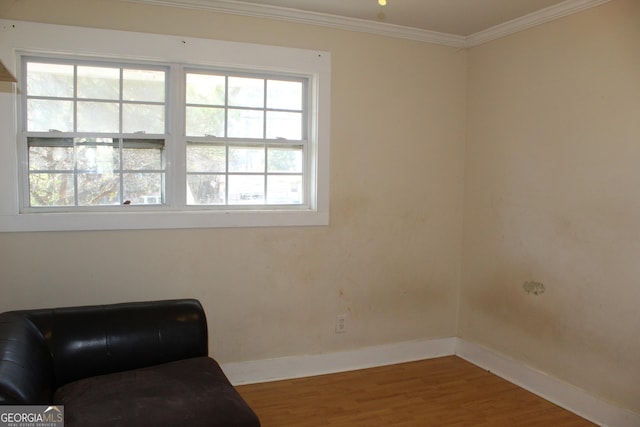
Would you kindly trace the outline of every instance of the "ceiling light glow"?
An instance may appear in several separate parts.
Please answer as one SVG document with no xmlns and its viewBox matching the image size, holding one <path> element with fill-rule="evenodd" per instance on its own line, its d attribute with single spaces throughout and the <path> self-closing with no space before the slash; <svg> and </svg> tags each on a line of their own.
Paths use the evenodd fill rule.
<svg viewBox="0 0 640 427">
<path fill-rule="evenodd" d="M 381 6 L 385 6 L 387 4 L 387 0 L 378 0 L 378 4 Z"/>
</svg>

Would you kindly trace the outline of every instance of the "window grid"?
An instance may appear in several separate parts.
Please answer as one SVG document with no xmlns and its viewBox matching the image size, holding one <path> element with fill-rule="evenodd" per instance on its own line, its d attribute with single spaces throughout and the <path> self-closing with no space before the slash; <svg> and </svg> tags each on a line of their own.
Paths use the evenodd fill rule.
<svg viewBox="0 0 640 427">
<path fill-rule="evenodd" d="M 165 73 L 164 85 L 169 84 L 166 76 L 168 72 L 168 67 L 152 67 L 141 64 L 134 64 L 128 65 L 115 63 L 95 62 L 84 61 L 78 62 L 59 60 L 57 61 L 51 58 L 23 57 L 24 64 L 43 64 L 66 65 L 72 67 L 72 94 L 68 96 L 34 95 L 25 92 L 26 101 L 32 100 L 53 101 L 63 101 L 72 103 L 72 128 L 63 130 L 52 128 L 35 130 L 35 132 L 56 132 L 60 131 L 64 132 L 83 133 L 78 127 L 78 115 L 79 103 L 118 103 L 118 129 L 110 132 L 100 132 L 104 133 L 147 133 L 142 130 L 127 132 L 123 129 L 124 123 L 124 111 L 126 106 L 158 106 L 165 107 L 168 90 L 164 88 L 164 101 L 124 99 L 124 85 L 125 81 L 124 74 L 125 70 L 157 71 L 161 71 Z M 117 99 L 111 99 L 95 97 L 81 97 L 78 93 L 78 67 L 99 67 L 119 69 L 119 87 Z M 167 113 L 166 108 L 163 117 L 164 129 L 156 134 L 166 134 Z M 33 129 L 28 128 L 28 120 L 24 122 L 25 131 L 34 133 Z M 25 102 L 25 117 L 29 118 L 27 101 Z M 23 65 L 24 70 L 28 68 Z"/>
<path fill-rule="evenodd" d="M 196 72 L 200 74 L 224 76 L 224 104 L 188 103 L 186 98 L 182 104 L 174 103 L 174 110 L 170 108 L 170 93 L 175 82 L 170 73 L 180 72 L 184 84 L 190 71 L 175 65 L 150 65 L 31 57 L 24 56 L 23 63 L 25 82 L 29 62 L 65 65 L 72 67 L 72 93 L 68 96 L 49 96 L 41 94 L 30 94 L 28 90 L 24 94 L 24 158 L 30 163 L 29 138 L 56 138 L 67 137 L 75 141 L 79 138 L 112 137 L 120 141 L 118 159 L 111 172 L 118 175 L 118 196 L 113 205 L 127 204 L 125 176 L 130 173 L 160 173 L 161 195 L 152 204 L 161 207 L 191 207 L 213 209 L 258 209 L 262 207 L 291 209 L 308 207 L 307 149 L 309 84 L 308 77 L 233 73 L 207 70 Z M 184 169 L 174 163 L 172 171 L 168 171 L 164 165 L 171 160 L 164 157 L 172 152 L 162 153 L 162 167 L 148 170 L 125 170 L 122 141 L 129 138 L 154 139 L 164 138 L 163 143 L 176 144 L 182 139 L 182 149 L 187 151 L 194 146 L 224 145 L 224 170 L 214 172 Z M 82 173 L 96 173 L 78 167 L 77 148 L 73 142 L 73 170 L 63 171 L 25 168 L 24 209 L 34 209 L 38 211 L 77 208 L 87 208 L 79 198 Z M 182 110 L 183 119 L 189 107 L 221 108 L 224 112 L 224 136 L 220 137 L 209 134 L 188 136 L 186 130 L 182 138 L 170 137 L 166 129 L 176 125 L 168 119 L 176 116 L 171 111 Z M 31 177 L 38 173 L 73 174 L 74 199 L 73 206 L 52 204 L 44 206 L 31 204 Z M 167 187 L 167 173 L 175 179 L 181 173 L 188 187 L 189 177 L 198 176 L 221 177 L 224 182 L 224 195 L 222 203 L 189 203 L 186 193 L 187 200 L 174 198 L 182 192 L 165 193 L 176 189 L 173 184 Z M 164 70 L 164 102 L 129 99 L 125 98 L 125 70 Z M 79 92 L 79 67 L 104 67 L 118 70 L 118 99 L 100 97 L 83 97 Z M 30 100 L 38 100 L 71 102 L 72 107 L 71 129 L 42 128 L 30 129 Z M 117 132 L 88 132 L 80 128 L 80 108 L 83 102 L 100 105 L 117 104 Z M 126 106 L 164 106 L 164 134 L 153 133 L 149 134 L 143 130 L 125 133 Z M 230 100 L 230 78 L 261 80 L 262 106 L 249 106 Z M 269 102 L 269 82 L 287 82 L 300 85 L 299 108 L 270 107 Z M 259 112 L 261 123 L 260 137 L 248 136 L 230 136 L 231 113 L 242 115 L 242 111 Z M 271 113 L 290 113 L 299 116 L 297 139 L 288 139 L 279 136 L 268 138 Z M 231 153 L 233 149 L 248 150 L 259 147 L 262 153 L 261 170 L 234 170 Z M 288 153 L 296 165 L 292 170 L 272 170 L 270 164 L 275 153 L 274 148 Z M 232 186 L 243 180 L 249 182 L 257 177 L 261 178 L 261 190 L 248 194 L 230 194 Z M 275 198 L 277 184 L 284 196 L 279 199 Z M 104 209 L 107 205 L 98 203 L 95 208 Z M 286 186 L 291 187 L 290 194 L 286 194 Z"/>
<path fill-rule="evenodd" d="M 154 205 L 163 205 L 165 197 L 165 146 L 167 119 L 168 68 L 164 67 L 92 61 L 75 61 L 51 58 L 23 57 L 24 81 L 28 82 L 24 95 L 24 157 L 26 161 L 24 198 L 23 206 L 40 210 L 55 209 L 100 208 L 130 204 L 135 194 L 135 204 Z M 156 79 L 151 84 L 159 88 L 158 99 L 136 99 L 135 93 L 128 100 L 125 96 L 126 71 L 155 73 Z M 100 81 L 98 77 L 89 75 L 84 78 L 99 80 L 92 82 L 97 88 L 101 85 L 109 87 L 117 70 L 117 96 L 90 96 L 80 93 L 80 69 L 107 72 L 112 72 L 111 81 Z M 96 107 L 95 115 L 99 116 L 105 106 L 115 105 L 117 110 L 116 123 L 111 124 L 112 129 L 80 129 L 81 117 L 80 107 L 84 103 Z M 46 113 L 56 114 L 56 107 L 51 111 L 34 107 L 29 103 L 45 100 L 55 107 L 59 106 L 56 102 L 71 103 L 70 127 L 42 126 L 45 121 L 32 120 L 32 114 L 46 117 Z M 163 112 L 148 129 L 155 132 L 145 132 L 145 122 L 134 132 L 125 132 L 126 112 L 128 105 L 143 109 L 160 107 Z M 51 160 L 50 167 L 42 167 L 42 157 L 52 156 L 58 146 L 66 145 L 60 141 L 67 141 L 72 151 L 67 167 L 59 170 Z M 55 74 L 55 67 L 61 67 L 70 72 L 70 78 L 62 94 L 46 94 L 47 86 L 54 86 L 65 78 Z M 95 190 L 105 192 L 104 200 L 93 203 L 86 203 L 81 199 L 82 191 L 87 189 L 92 190 L 91 181 L 96 186 Z M 79 157 L 79 150 L 84 147 L 90 157 L 111 157 L 107 163 L 99 165 L 100 159 L 93 159 L 97 162 L 92 169 L 80 164 L 91 160 Z M 138 157 L 145 164 L 145 157 L 155 158 L 155 166 L 125 167 L 125 162 Z M 64 175 L 71 175 L 73 202 L 64 195 L 68 190 Z M 43 181 L 48 188 L 40 188 L 37 184 L 39 175 L 50 179 Z M 32 79 L 29 70 L 31 65 L 41 68 Z M 92 123 L 94 115 L 84 117 L 85 123 Z M 47 203 L 34 202 L 44 197 L 48 199 Z M 44 153 L 32 151 L 35 146 Z M 33 167 L 33 162 L 40 162 L 39 167 Z M 38 72 L 44 75 L 37 82 Z"/>
<path fill-rule="evenodd" d="M 29 167 L 27 172 L 29 185 L 41 175 L 67 175 L 71 177 L 72 183 L 73 203 L 60 203 L 40 204 L 33 201 L 37 199 L 36 188 L 32 188 L 29 194 L 29 206 L 34 207 L 78 207 L 119 205 L 132 203 L 132 195 L 136 192 L 127 189 L 125 176 L 130 175 L 146 175 L 155 176 L 163 184 L 165 171 L 164 140 L 135 140 L 120 138 L 105 138 L 101 137 L 91 138 L 41 138 L 29 137 L 27 142 Z M 102 174 L 112 175 L 117 182 L 117 191 L 111 202 L 90 204 L 83 203 L 80 199 L 83 187 L 80 177 Z M 58 168 L 54 167 L 44 168 L 33 167 L 31 162 L 36 162 L 37 153 L 32 153 L 32 149 L 62 148 L 69 148 L 72 152 L 68 168 Z M 115 152 L 111 154 L 118 159 L 106 168 L 80 166 L 83 161 L 79 153 L 81 148 L 89 149 L 93 148 L 97 151 L 99 147 L 110 148 Z M 145 149 L 152 155 L 156 154 L 158 158 L 157 167 L 125 168 L 125 159 L 134 156 L 126 151 Z M 155 194 L 149 194 L 141 197 L 146 201 L 135 200 L 134 204 L 159 205 L 164 203 L 163 185 Z"/>
<path fill-rule="evenodd" d="M 195 107 L 223 109 L 223 124 L 221 130 L 222 136 L 203 132 L 199 136 L 188 127 L 189 119 L 185 120 L 187 140 L 187 150 L 196 147 L 222 145 L 224 149 L 224 170 L 205 171 L 187 167 L 186 176 L 194 178 L 199 177 L 219 177 L 224 183 L 224 192 L 221 203 L 213 203 L 205 201 L 195 201 L 188 195 L 188 205 L 195 206 L 204 205 L 214 207 L 225 207 L 242 205 L 253 206 L 293 206 L 307 203 L 306 179 L 305 175 L 307 154 L 307 116 L 306 107 L 308 86 L 305 80 L 279 77 L 231 74 L 224 75 L 224 89 L 223 104 L 217 103 L 190 102 L 187 88 L 186 108 Z M 269 112 L 282 112 L 300 115 L 298 139 L 268 138 Z M 230 78 L 240 78 L 260 80 L 262 99 L 259 106 L 250 106 L 232 102 Z M 269 108 L 269 82 L 280 82 L 286 84 L 299 85 L 299 108 Z M 240 136 L 230 136 L 231 112 L 248 111 L 260 112 L 262 124 L 259 138 L 252 135 Z M 231 162 L 231 151 L 235 148 L 262 148 L 262 166 L 260 170 L 233 170 Z M 293 157 L 299 151 L 299 165 L 292 171 L 276 171 L 270 170 L 271 155 L 270 150 L 277 148 L 283 150 L 290 149 Z M 231 190 L 233 181 L 250 180 L 258 177 L 262 178 L 261 190 L 257 193 L 232 195 Z M 277 200 L 275 185 L 269 182 L 279 177 L 297 177 L 299 181 L 291 185 L 291 193 L 287 196 L 285 191 L 280 191 L 285 195 Z M 185 78 L 187 87 L 190 75 L 223 77 L 216 73 L 208 74 L 202 71 L 187 71 Z M 188 188 L 188 194 L 194 193 Z"/>
</svg>

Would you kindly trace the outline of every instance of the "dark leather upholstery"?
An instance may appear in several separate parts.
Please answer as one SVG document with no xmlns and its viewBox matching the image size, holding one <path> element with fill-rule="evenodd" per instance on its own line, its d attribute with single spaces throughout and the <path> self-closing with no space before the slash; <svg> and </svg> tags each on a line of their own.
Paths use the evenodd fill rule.
<svg viewBox="0 0 640 427">
<path fill-rule="evenodd" d="M 208 338 L 206 317 L 198 300 L 186 299 L 79 307 L 15 311 L 0 314 L 0 404 L 40 404 L 51 403 L 54 391 L 63 385 L 78 379 L 156 365 L 167 362 L 208 355 Z"/>
<path fill-rule="evenodd" d="M 23 315 L 16 313 L 5 313 L 0 316 L 0 404 L 38 404 L 50 402 L 54 390 L 53 383 L 53 366 L 52 359 L 41 332 Z"/>
<path fill-rule="evenodd" d="M 201 304 L 193 299 L 159 301 L 49 309 L 15 311 L 0 314 L 0 404 L 61 404 L 65 406 L 65 425 L 72 427 L 99 426 L 116 426 L 120 427 L 149 426 L 159 427 L 182 425 L 214 427 L 260 427 L 259 419 L 229 382 L 217 363 L 208 356 L 208 338 L 206 317 Z"/>
</svg>

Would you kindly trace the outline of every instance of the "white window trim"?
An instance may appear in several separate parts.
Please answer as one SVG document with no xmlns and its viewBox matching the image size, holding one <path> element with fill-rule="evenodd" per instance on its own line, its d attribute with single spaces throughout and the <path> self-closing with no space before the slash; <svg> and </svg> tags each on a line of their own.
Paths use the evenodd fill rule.
<svg viewBox="0 0 640 427">
<path fill-rule="evenodd" d="M 21 212 L 19 192 L 21 192 L 18 165 L 18 93 L 21 84 L 0 83 L 0 201 L 0 232 L 23 231 L 92 230 L 190 228 L 294 226 L 310 226 L 327 225 L 329 221 L 329 170 L 330 96 L 331 64 L 329 52 L 194 38 L 54 25 L 0 19 L 0 57 L 10 70 L 16 71 L 17 54 L 24 51 L 33 54 L 77 55 L 103 58 L 180 63 L 186 65 L 249 69 L 265 72 L 287 72 L 313 76 L 312 89 L 314 102 L 309 113 L 318 117 L 309 139 L 314 139 L 314 149 L 310 155 L 316 173 L 309 175 L 317 181 L 310 186 L 317 193 L 310 195 L 313 206 L 305 210 L 271 210 L 266 206 L 262 209 L 245 211 L 192 209 L 161 211 L 140 209 L 135 211 L 45 213 Z"/>
</svg>

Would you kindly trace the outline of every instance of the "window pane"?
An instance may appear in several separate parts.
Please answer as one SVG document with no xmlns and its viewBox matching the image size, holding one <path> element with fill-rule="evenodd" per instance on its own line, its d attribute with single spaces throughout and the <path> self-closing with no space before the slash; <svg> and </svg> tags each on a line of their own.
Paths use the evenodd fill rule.
<svg viewBox="0 0 640 427">
<path fill-rule="evenodd" d="M 228 137 L 249 138 L 263 138 L 263 124 L 264 116 L 263 111 L 248 110 L 228 109 L 228 117 L 229 123 L 227 131 L 228 133 Z"/>
<path fill-rule="evenodd" d="M 124 191 L 123 200 L 135 205 L 138 204 L 152 205 L 162 204 L 162 173 L 124 173 L 123 180 Z"/>
<path fill-rule="evenodd" d="M 109 139 L 87 139 L 77 143 L 76 153 L 77 161 L 77 169 L 79 170 L 110 174 L 115 170 L 119 170 L 119 148 L 117 143 Z"/>
<path fill-rule="evenodd" d="M 283 138 L 289 140 L 302 140 L 302 114 L 300 113 L 267 111 L 267 126 L 266 137 L 272 139 Z"/>
<path fill-rule="evenodd" d="M 226 149 L 224 145 L 218 144 L 211 144 L 201 145 L 189 144 L 187 147 L 187 172 L 226 172 Z"/>
<path fill-rule="evenodd" d="M 119 196 L 120 192 L 119 175 L 106 172 L 108 173 L 78 173 L 78 205 L 83 206 L 112 205 L 119 204 Z"/>
<path fill-rule="evenodd" d="M 77 70 L 77 84 L 78 98 L 102 99 L 115 100 L 119 99 L 120 95 L 120 70 L 116 68 L 97 67 L 79 66 Z"/>
<path fill-rule="evenodd" d="M 302 82 L 281 81 L 273 80 L 267 80 L 267 108 L 273 109 L 296 110 L 302 110 L 302 92 L 303 86 Z"/>
<path fill-rule="evenodd" d="M 221 205 L 225 204 L 226 181 L 224 175 L 205 175 L 191 174 L 187 176 L 187 205 Z"/>
<path fill-rule="evenodd" d="M 239 107 L 251 107 L 260 108 L 264 107 L 264 79 L 247 78 L 239 77 L 229 77 L 228 82 L 229 87 L 228 100 L 228 105 Z"/>
<path fill-rule="evenodd" d="M 74 89 L 74 67 L 70 65 L 51 64 L 30 62 L 27 65 L 27 96 L 65 97 L 69 98 L 73 97 Z"/>
<path fill-rule="evenodd" d="M 69 101 L 30 99 L 27 103 L 28 112 L 27 115 L 28 119 L 27 130 L 37 132 L 42 131 L 47 132 L 51 130 L 55 130 L 65 132 L 69 132 L 73 131 L 73 103 Z"/>
<path fill-rule="evenodd" d="M 29 175 L 29 205 L 32 207 L 74 206 L 74 183 L 73 174 L 49 173 L 35 173 Z"/>
<path fill-rule="evenodd" d="M 264 176 L 248 175 L 231 175 L 228 177 L 229 181 L 229 204 L 264 204 Z"/>
<path fill-rule="evenodd" d="M 123 170 L 153 170 L 157 171 L 164 170 L 163 153 L 164 145 L 164 141 L 160 140 L 152 140 L 148 141 L 142 140 L 133 140 L 129 139 L 124 141 L 123 150 Z"/>
<path fill-rule="evenodd" d="M 128 133 L 133 133 L 140 132 L 154 134 L 165 134 L 165 109 L 164 105 L 132 104 L 123 104 L 123 132 Z"/>
<path fill-rule="evenodd" d="M 224 137 L 225 113 L 223 108 L 191 107 L 186 107 L 186 136 L 211 136 Z"/>
<path fill-rule="evenodd" d="M 225 104 L 225 76 L 197 74 L 187 74 L 186 81 L 186 102 L 189 104 L 196 104 L 217 105 L 221 106 Z"/>
<path fill-rule="evenodd" d="M 67 171 L 73 170 L 73 146 L 61 147 L 29 146 L 28 156 L 29 170 Z"/>
<path fill-rule="evenodd" d="M 268 150 L 268 172 L 283 172 L 302 173 L 302 161 L 303 157 L 302 146 L 296 147 L 270 147 Z"/>
<path fill-rule="evenodd" d="M 231 146 L 229 149 L 229 172 L 265 172 L 265 152 L 264 147 L 258 146 Z"/>
<path fill-rule="evenodd" d="M 129 101 L 165 102 L 165 71 L 143 70 L 137 70 L 125 69 L 123 72 L 123 100 Z"/>
<path fill-rule="evenodd" d="M 107 132 L 112 133 L 119 132 L 119 122 L 120 118 L 119 111 L 119 103 L 95 102 L 77 102 L 77 108 L 78 132 Z"/>
<path fill-rule="evenodd" d="M 302 175 L 273 175 L 267 177 L 267 192 L 268 196 L 267 201 L 268 204 L 301 204 L 303 196 L 302 185 Z"/>
</svg>

